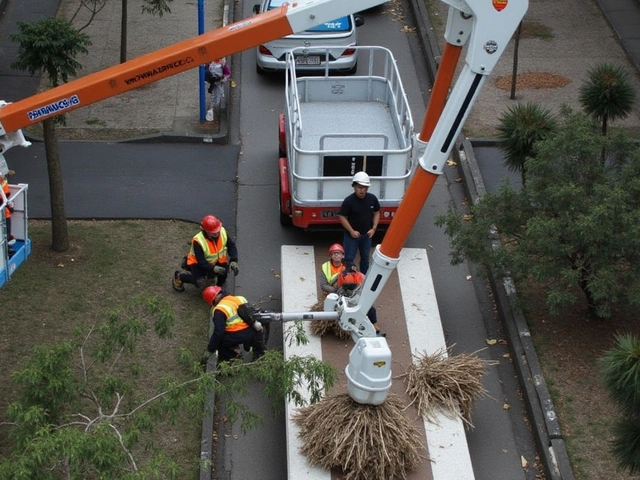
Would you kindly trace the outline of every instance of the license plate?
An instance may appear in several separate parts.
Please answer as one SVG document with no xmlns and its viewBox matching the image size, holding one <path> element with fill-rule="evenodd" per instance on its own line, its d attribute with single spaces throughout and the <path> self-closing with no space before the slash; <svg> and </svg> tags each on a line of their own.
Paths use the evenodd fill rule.
<svg viewBox="0 0 640 480">
<path fill-rule="evenodd" d="M 326 211 L 321 211 L 321 217 L 324 218 L 337 218 L 337 211 L 328 211 L 324 210 Z"/>
<path fill-rule="evenodd" d="M 295 61 L 296 65 L 320 65 L 320 57 L 318 56 L 296 56 Z"/>
</svg>

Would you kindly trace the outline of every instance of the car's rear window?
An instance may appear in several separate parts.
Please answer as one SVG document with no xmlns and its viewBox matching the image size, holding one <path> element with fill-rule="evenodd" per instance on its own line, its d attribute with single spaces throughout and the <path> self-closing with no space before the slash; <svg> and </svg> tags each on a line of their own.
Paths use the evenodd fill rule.
<svg viewBox="0 0 640 480">
<path fill-rule="evenodd" d="M 321 24 L 306 31 L 313 32 L 345 32 L 350 30 L 351 28 L 349 17 L 345 16 L 335 20 Z"/>
<path fill-rule="evenodd" d="M 322 24 L 307 30 L 309 32 L 346 32 L 351 30 L 350 20 L 348 16 L 345 16 L 338 19 L 328 22 Z M 290 2 L 290 0 L 271 0 L 268 5 L 268 10 L 281 7 L 285 3 Z"/>
</svg>

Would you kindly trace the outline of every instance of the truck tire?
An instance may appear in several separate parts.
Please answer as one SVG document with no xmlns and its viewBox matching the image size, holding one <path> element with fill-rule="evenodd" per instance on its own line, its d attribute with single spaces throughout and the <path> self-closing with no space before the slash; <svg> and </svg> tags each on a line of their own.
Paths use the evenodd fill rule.
<svg viewBox="0 0 640 480">
<path fill-rule="evenodd" d="M 282 209 L 281 200 L 279 201 L 280 207 L 280 224 L 287 227 L 292 225 L 292 220 L 290 216 L 282 211 Z"/>
<path fill-rule="evenodd" d="M 282 191 L 282 186 L 280 182 L 279 183 L 279 204 L 280 224 L 283 226 L 287 227 L 292 225 L 292 218 L 287 214 L 283 212 L 282 199 L 281 193 Z"/>
</svg>

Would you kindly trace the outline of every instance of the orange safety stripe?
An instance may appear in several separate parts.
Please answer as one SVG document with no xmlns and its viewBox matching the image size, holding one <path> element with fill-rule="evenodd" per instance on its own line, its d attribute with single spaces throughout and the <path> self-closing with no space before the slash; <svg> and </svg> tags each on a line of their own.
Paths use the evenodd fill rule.
<svg viewBox="0 0 640 480">
<path fill-rule="evenodd" d="M 9 104 L 0 109 L 0 123 L 6 132 L 13 132 L 37 123 L 47 118 L 85 106 L 208 63 L 217 58 L 228 56 L 293 33 L 287 17 L 288 3 L 281 7 L 180 42 L 123 63 L 69 82 L 52 89 Z"/>
</svg>

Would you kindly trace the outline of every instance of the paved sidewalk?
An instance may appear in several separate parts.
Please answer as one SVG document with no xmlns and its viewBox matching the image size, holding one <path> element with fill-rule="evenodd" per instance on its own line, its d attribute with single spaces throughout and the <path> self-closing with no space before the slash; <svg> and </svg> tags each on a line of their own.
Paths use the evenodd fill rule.
<svg viewBox="0 0 640 480">
<path fill-rule="evenodd" d="M 226 118 L 221 126 L 216 122 L 200 122 L 200 102 L 199 69 L 196 68 L 149 85 L 76 110 L 67 114 L 67 125 L 60 129 L 62 139 L 117 139 L 155 135 L 164 135 L 160 140 L 184 141 L 194 136 L 197 141 L 226 134 Z M 35 93 L 39 80 L 24 73 L 11 70 L 9 66 L 16 58 L 17 49 L 8 34 L 17 32 L 17 21 L 34 22 L 57 13 L 70 19 L 77 6 L 78 0 L 39 0 L 37 9 L 18 0 L 0 0 L 0 11 L 4 10 L 0 18 L 0 99 L 16 101 Z M 198 1 L 169 3 L 171 12 L 159 17 L 141 13 L 142 0 L 128 0 L 128 21 L 127 58 L 131 59 L 198 35 Z M 88 54 L 77 58 L 81 65 L 80 77 L 119 64 L 121 2 L 107 2 L 105 6 L 83 32 L 89 35 L 93 41 Z M 204 28 L 208 31 L 221 26 L 229 9 L 229 0 L 205 0 L 204 5 Z M 73 22 L 79 27 L 86 23 L 89 14 L 85 9 Z M 208 105 L 209 97 L 205 90 L 204 102 Z"/>
</svg>

